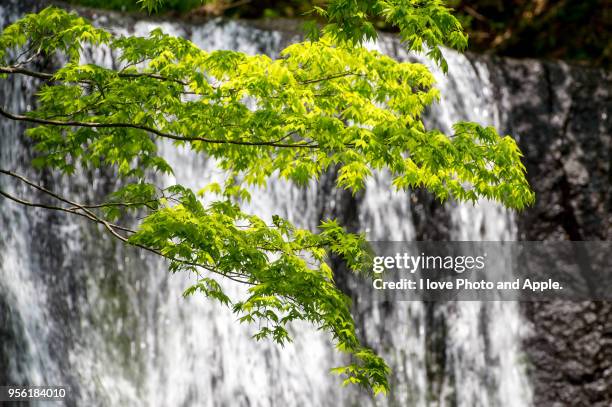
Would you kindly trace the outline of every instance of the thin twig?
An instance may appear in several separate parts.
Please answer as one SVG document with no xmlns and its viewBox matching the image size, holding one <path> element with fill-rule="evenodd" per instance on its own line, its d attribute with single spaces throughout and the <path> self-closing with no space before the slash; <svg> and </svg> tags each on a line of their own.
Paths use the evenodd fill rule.
<svg viewBox="0 0 612 407">
<path fill-rule="evenodd" d="M 217 269 L 197 263 L 177 258 L 163 254 L 160 250 L 156 249 L 137 243 L 132 242 L 126 237 L 118 233 L 117 230 L 121 230 L 130 233 L 136 233 L 136 231 L 111 223 L 101 218 L 87 208 L 87 205 L 83 205 L 66 198 L 50 190 L 35 183 L 22 175 L 4 169 L 0 169 L 0 173 L 10 176 L 56 199 L 74 206 L 70 208 L 65 208 L 57 206 L 31 202 L 14 196 L 4 191 L 0 190 L 0 195 L 17 203 L 30 207 L 38 207 L 46 209 L 55 210 L 77 215 L 84 217 L 98 224 L 102 224 L 109 233 L 116 238 L 129 245 L 137 247 L 165 258 L 171 261 L 179 263 L 196 268 L 201 268 L 229 279 L 233 281 L 249 285 L 255 285 L 252 282 L 235 277 Z M 236 276 L 240 276 L 242 274 L 236 273 L 231 273 Z"/>
</svg>

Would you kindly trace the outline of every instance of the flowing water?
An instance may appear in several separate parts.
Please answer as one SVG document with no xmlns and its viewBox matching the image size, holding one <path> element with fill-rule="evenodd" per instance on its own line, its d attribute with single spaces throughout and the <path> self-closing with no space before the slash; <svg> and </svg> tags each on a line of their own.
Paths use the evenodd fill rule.
<svg viewBox="0 0 612 407">
<path fill-rule="evenodd" d="M 467 302 L 439 304 L 412 302 L 375 303 L 368 298 L 354 298 L 362 338 L 386 357 L 393 369 L 391 396 L 375 399 L 356 389 L 339 387 L 340 380 L 327 372 L 342 361 L 326 336 L 305 325 L 293 326 L 294 342 L 282 348 L 270 342 L 255 343 L 250 337 L 254 330 L 237 323 L 229 310 L 202 298 L 182 299 L 181 292 L 192 280 L 188 276 L 170 275 L 164 262 L 136 250 L 125 248 L 85 221 L 65 215 L 19 206 L 0 198 L 0 379 L 8 383 L 38 385 L 69 385 L 73 391 L 71 405 L 138 406 L 271 406 L 392 405 L 415 406 L 530 406 L 530 386 L 522 360 L 521 341 L 527 331 L 516 304 Z M 412 240 L 420 237 L 419 227 L 443 230 L 449 240 L 514 240 L 517 232 L 511 214 L 487 201 L 474 206 L 450 204 L 440 209 L 445 217 L 417 221 L 417 201 L 407 194 L 391 192 L 390 179 L 379 173 L 368 184 L 366 192 L 357 202 L 356 222 L 371 240 Z M 437 74 L 444 102 L 432 109 L 428 122 L 446 131 L 457 120 L 471 120 L 500 127 L 503 113 L 493 94 L 486 63 L 449 52 L 449 75 Z M 250 53 L 277 54 L 287 35 L 258 29 L 239 22 L 211 22 L 197 27 L 174 23 L 137 22 L 128 31 L 141 35 L 160 25 L 165 32 L 187 37 L 205 49 L 236 49 Z M 326 207 L 343 214 L 345 202 L 319 187 L 301 189 L 273 180 L 265 190 L 254 190 L 249 210 L 263 217 L 280 214 L 305 227 L 314 228 Z M 163 144 L 161 149 L 176 170 L 175 179 L 164 179 L 167 184 L 177 182 L 196 187 L 224 176 L 209 160 Z M 0 167 L 35 176 L 27 163 L 32 153 L 19 125 L 0 119 Z M 45 173 L 47 184 L 69 196 L 78 196 L 90 202 L 99 202 L 114 185 L 111 175 L 100 172 L 80 175 L 76 180 Z M 28 110 L 36 84 L 23 78 L 0 81 L 0 103 L 15 112 Z M 383 37 L 375 46 L 401 60 L 410 58 L 392 38 Z M 30 199 L 36 199 L 30 192 L 0 176 L 0 188 Z M 108 51 L 88 52 L 88 59 L 111 66 L 114 58 Z M 98 16 L 96 22 L 124 33 L 120 19 Z M 0 23 L 17 18 L 20 10 L 0 5 Z M 227 285 L 228 290 L 236 292 L 240 288 Z"/>
</svg>

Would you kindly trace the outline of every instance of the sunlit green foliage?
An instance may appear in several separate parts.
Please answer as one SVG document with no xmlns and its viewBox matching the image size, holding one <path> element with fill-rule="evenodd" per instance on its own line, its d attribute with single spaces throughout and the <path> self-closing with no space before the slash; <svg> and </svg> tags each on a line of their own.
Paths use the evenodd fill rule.
<svg viewBox="0 0 612 407">
<path fill-rule="evenodd" d="M 316 25 L 310 26 L 309 35 L 312 39 L 316 39 L 320 34 L 328 36 L 336 42 L 347 42 L 354 45 L 361 45 L 363 41 L 376 39 L 377 35 L 375 23 L 382 23 L 387 26 L 398 28 L 402 39 L 408 48 L 413 51 L 420 52 L 425 51 L 430 58 L 440 65 L 443 70 L 447 71 L 447 66 L 439 46 L 445 46 L 461 50 L 465 49 L 467 45 L 467 37 L 464 33 L 459 22 L 451 13 L 442 0 L 407 1 L 403 0 L 332 0 L 327 3 L 326 8 L 314 6 L 312 11 L 325 19 L 327 23 L 321 31 L 312 30 Z M 168 0 L 139 0 L 143 7 L 150 11 L 156 10 L 167 4 Z M 202 0 L 202 4 L 210 1 Z"/>
<path fill-rule="evenodd" d="M 210 2 L 207 0 L 130 0 L 126 1 L 124 0 L 118 2 L 114 8 L 122 7 L 121 3 L 123 3 L 123 7 L 127 7 L 127 9 L 132 10 L 139 8 L 143 8 L 151 12 L 156 11 L 173 10 L 181 12 L 187 11 L 199 5 Z M 79 0 L 82 4 L 95 6 L 98 0 Z M 110 0 L 114 2 L 118 0 Z M 92 3 L 94 4 L 87 4 Z"/>
<path fill-rule="evenodd" d="M 463 32 L 460 24 L 441 0 L 414 1 L 396 0 L 334 0 L 329 2 L 327 9 L 316 8 L 318 12 L 330 21 L 322 31 L 337 40 L 346 41 L 350 43 L 359 44 L 366 40 L 374 40 L 377 35 L 373 22 L 378 17 L 391 26 L 398 27 L 401 38 L 410 50 L 418 52 L 426 50 L 427 55 L 437 63 L 446 71 L 447 66 L 442 54 L 440 47 L 444 45 L 461 50 L 467 46 L 467 37 Z"/>
<path fill-rule="evenodd" d="M 388 170 L 400 191 L 424 186 L 439 198 L 474 201 L 483 196 L 519 210 L 533 201 L 515 141 L 509 137 L 500 137 L 494 129 L 471 123 L 458 123 L 452 136 L 425 127 L 421 119 L 424 109 L 438 98 L 432 74 L 421 64 L 401 63 L 359 45 L 375 35 L 367 22 L 373 12 L 398 25 L 411 50 L 428 44 L 430 56 L 444 66 L 438 47 L 445 44 L 463 48 L 466 40 L 453 17 L 436 1 L 423 2 L 423 9 L 401 1 L 349 2 L 337 0 L 321 11 L 331 22 L 318 40 L 292 44 L 278 58 L 227 51 L 204 52 L 189 41 L 154 31 L 147 37 L 115 37 L 78 17 L 53 7 L 28 16 L 5 29 L 0 36 L 0 73 L 42 78 L 36 110 L 25 113 L 0 111 L 6 117 L 38 124 L 26 133 L 34 139 L 39 154 L 33 165 L 51 167 L 70 175 L 81 168 L 114 167 L 126 185 L 100 206 L 104 226 L 119 239 L 170 259 L 170 270 L 193 272 L 200 278 L 184 295 L 203 294 L 231 308 L 242 322 L 257 322 L 256 339 L 271 338 L 281 344 L 290 340 L 286 324 L 302 319 L 330 333 L 340 351 L 350 354 L 351 363 L 334 371 L 346 375 L 346 383 L 358 383 L 378 393 L 388 390 L 388 367 L 381 358 L 358 342 L 347 296 L 338 290 L 326 261 L 332 254 L 344 259 L 354 273 L 364 269 L 370 262 L 363 236 L 346 233 L 333 219 L 323 222 L 317 232 L 299 229 L 277 216 L 270 223 L 240 210 L 240 203 L 249 198 L 248 185 L 264 186 L 273 174 L 301 185 L 316 179 L 332 167 L 338 168 L 337 186 L 358 192 L 374 170 Z M 225 185 L 211 184 L 196 192 L 178 184 L 162 190 L 155 183 L 155 172 L 168 173 L 173 170 L 158 152 L 158 142 L 165 139 L 216 160 L 228 175 Z M 82 47 L 111 47 L 117 56 L 117 70 L 82 62 Z M 65 54 L 68 61 L 53 73 L 35 72 L 29 63 L 35 56 Z M 112 226 L 128 210 L 138 210 L 143 218 L 134 230 Z M 246 298 L 230 298 L 223 289 L 224 280 L 233 280 L 245 285 Z"/>
</svg>

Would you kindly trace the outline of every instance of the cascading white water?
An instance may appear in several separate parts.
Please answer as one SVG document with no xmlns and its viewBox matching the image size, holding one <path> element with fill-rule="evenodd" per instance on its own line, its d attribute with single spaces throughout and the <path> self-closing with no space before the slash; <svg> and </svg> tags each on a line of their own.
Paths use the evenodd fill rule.
<svg viewBox="0 0 612 407">
<path fill-rule="evenodd" d="M 198 405 L 233 406 L 374 404 L 370 397 L 354 389 L 339 387 L 340 380 L 328 374 L 328 369 L 342 362 L 324 335 L 303 324 L 293 328 L 295 342 L 282 348 L 269 342 L 257 343 L 250 338 L 253 329 L 238 324 L 229 310 L 202 298 L 182 299 L 181 292 L 191 281 L 188 275 L 168 275 L 164 262 L 135 250 L 120 248 L 98 229 L 81 221 L 61 215 L 53 217 L 0 200 L 1 215 L 0 296 L 13 317 L 15 336 L 23 354 L 7 367 L 6 375 L 17 384 L 68 384 L 78 388 L 77 405 Z M 448 325 L 445 353 L 449 362 L 441 374 L 444 381 L 434 388 L 428 381 L 426 347 L 428 328 L 424 322 L 427 307 L 421 302 L 397 302 L 390 313 L 368 299 L 356 299 L 356 309 L 367 308 L 362 335 L 387 358 L 394 371 L 392 396 L 376 400 L 381 405 L 530 406 L 529 384 L 519 358 L 523 322 L 514 303 L 451 303 L 438 306 Z M 499 115 L 487 79 L 487 66 L 454 53 L 448 53 L 450 71 L 447 77 L 437 74 L 444 102 L 433 109 L 431 123 L 447 131 L 451 123 L 463 119 L 499 126 Z M 140 22 L 130 29 L 141 36 L 157 25 L 170 34 L 186 36 L 205 49 L 237 49 L 250 53 L 277 53 L 282 42 L 282 34 L 256 29 L 242 23 L 217 21 L 185 29 L 183 24 Z M 392 192 L 387 176 L 378 173 L 369 183 L 359 210 L 360 225 L 371 240 L 409 240 L 415 237 L 408 195 Z M 267 219 L 274 213 L 288 217 L 302 227 L 315 228 L 318 222 L 320 196 L 316 188 L 301 189 L 273 180 L 265 190 L 254 190 L 248 209 Z M 495 205 L 484 201 L 477 206 L 459 205 L 451 206 L 451 238 L 458 240 L 514 240 L 513 217 Z M 166 184 L 177 182 L 196 188 L 223 176 L 214 164 L 189 152 L 165 145 L 160 148 L 176 170 L 175 179 L 165 179 Z M 21 129 L 6 120 L 0 120 L 0 167 L 27 171 L 28 149 L 19 141 Z M 4 97 L 0 101 L 14 111 L 25 111 L 35 85 L 19 80 L 12 82 L 0 81 Z M 52 184 L 68 196 L 87 185 L 87 177 L 75 181 L 53 176 Z M 378 45 L 381 50 L 404 60 L 408 57 L 391 37 L 384 37 Z M 105 174 L 95 174 L 102 181 L 85 195 L 92 203 L 103 198 Z M 52 251 L 43 243 L 32 244 L 34 233 L 47 234 L 62 249 Z M 112 64 L 112 56 L 105 50 L 87 56 L 99 64 Z M 13 352 L 15 344 L 1 344 L 0 352 Z M 96 18 L 97 24 L 120 26 L 101 17 Z M 6 188 L 7 180 L 0 178 L 1 188 Z"/>
</svg>

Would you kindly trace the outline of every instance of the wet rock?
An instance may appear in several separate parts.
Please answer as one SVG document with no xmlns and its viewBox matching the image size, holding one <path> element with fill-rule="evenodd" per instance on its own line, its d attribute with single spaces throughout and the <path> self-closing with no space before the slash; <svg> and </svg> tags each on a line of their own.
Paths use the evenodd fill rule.
<svg viewBox="0 0 612 407">
<path fill-rule="evenodd" d="M 612 123 L 609 117 L 612 111 L 612 75 L 603 71 L 573 68 L 561 63 L 505 60 L 502 64 L 499 60 L 490 68 L 497 74 L 495 83 L 505 106 L 507 132 L 520 136 L 519 143 L 524 153 L 529 180 L 536 193 L 536 205 L 518 216 L 519 235 L 522 240 L 604 240 L 612 238 L 611 183 L 611 147 Z M 610 377 L 612 366 L 612 344 L 609 327 L 612 323 L 612 304 L 603 302 L 591 303 L 545 302 L 526 304 L 523 309 L 535 328 L 533 334 L 525 344 L 532 366 L 535 406 L 561 405 L 576 406 L 611 405 L 612 401 L 612 389 Z"/>
</svg>

